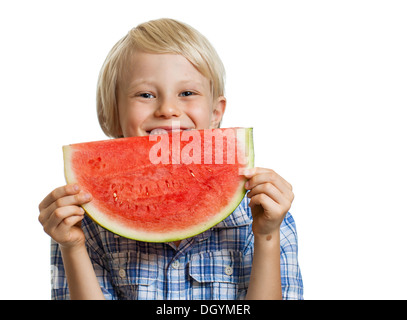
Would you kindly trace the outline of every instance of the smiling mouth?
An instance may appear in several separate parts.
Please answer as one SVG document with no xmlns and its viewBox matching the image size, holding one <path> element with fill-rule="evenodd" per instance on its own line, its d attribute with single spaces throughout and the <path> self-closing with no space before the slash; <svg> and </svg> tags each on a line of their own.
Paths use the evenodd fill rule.
<svg viewBox="0 0 407 320">
<path fill-rule="evenodd" d="M 192 130 L 193 129 L 188 128 L 170 127 L 157 127 L 159 128 L 155 128 L 149 131 L 146 131 L 148 135 L 160 135 L 167 134 L 171 132 L 176 132 Z"/>
</svg>

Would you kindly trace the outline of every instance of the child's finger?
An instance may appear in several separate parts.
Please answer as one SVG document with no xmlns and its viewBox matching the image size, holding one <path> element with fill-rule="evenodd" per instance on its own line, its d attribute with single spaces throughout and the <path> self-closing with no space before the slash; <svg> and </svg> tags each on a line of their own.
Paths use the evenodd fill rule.
<svg viewBox="0 0 407 320">
<path fill-rule="evenodd" d="M 71 238 L 74 233 L 78 234 L 74 227 L 77 224 L 84 218 L 84 215 L 81 216 L 71 216 L 62 220 L 60 224 L 56 227 L 55 232 L 55 234 L 58 234 L 60 238 L 59 242 L 61 243 L 65 243 L 74 241 L 75 240 Z M 79 232 L 83 234 L 82 230 Z M 80 225 L 77 226 L 80 227 Z"/>
<path fill-rule="evenodd" d="M 77 206 L 84 204 L 90 201 L 92 199 L 91 198 L 90 194 L 89 194 L 81 192 L 80 193 L 72 195 L 68 195 L 57 199 L 47 207 L 46 208 L 41 210 L 39 218 L 39 221 L 44 225 L 50 218 L 55 211 L 59 209 L 64 207 L 76 205 Z"/>
<path fill-rule="evenodd" d="M 277 210 L 278 210 L 279 206 L 276 202 L 265 194 L 263 193 L 258 193 L 260 194 L 253 195 L 250 200 L 249 206 L 252 210 L 254 206 L 260 206 L 263 208 L 264 212 L 273 212 Z"/>
<path fill-rule="evenodd" d="M 257 186 L 263 184 L 270 183 L 283 193 L 287 195 L 291 194 L 292 189 L 291 185 L 290 185 L 277 174 L 273 171 L 271 170 L 265 172 L 259 173 L 255 175 L 246 182 L 245 187 L 245 188 L 249 190 L 252 189 Z"/>
<path fill-rule="evenodd" d="M 271 172 L 276 173 L 271 169 L 259 167 L 254 167 L 256 168 L 247 168 L 242 171 L 242 173 L 245 177 L 249 179 L 255 175 L 263 173 L 266 173 Z"/>
<path fill-rule="evenodd" d="M 276 180 L 278 179 L 288 187 L 288 189 L 292 190 L 292 185 L 288 182 L 282 177 L 274 171 L 271 169 L 257 167 L 255 168 L 251 168 L 242 170 L 242 175 L 244 175 L 249 180 L 258 175 L 263 174 L 268 174 L 270 175 L 272 179 Z"/>
<path fill-rule="evenodd" d="M 262 194 L 270 198 L 274 201 L 279 204 L 284 204 L 288 201 L 287 200 L 279 189 L 275 187 L 272 183 L 263 183 L 258 185 L 251 189 L 249 193 L 247 194 L 248 198 L 252 198 L 257 195 Z"/>
<path fill-rule="evenodd" d="M 84 215 L 77 215 L 75 216 L 70 216 L 61 221 L 62 222 L 58 225 L 57 229 L 59 229 L 62 231 L 67 231 L 84 218 Z"/>
<path fill-rule="evenodd" d="M 73 195 L 65 196 L 56 200 L 56 201 L 49 206 L 49 208 L 53 208 L 54 210 L 58 208 L 67 206 L 76 205 L 81 205 L 86 203 L 90 201 L 92 196 L 88 193 L 80 192 L 80 193 Z"/>
<path fill-rule="evenodd" d="M 51 216 L 48 222 L 52 225 L 58 226 L 63 220 L 67 219 L 72 216 L 83 216 L 84 214 L 84 209 L 78 206 L 72 205 L 74 206 L 67 206 L 59 208 L 56 210 L 54 212 Z"/>
<path fill-rule="evenodd" d="M 59 187 L 55 189 L 47 195 L 39 205 L 39 209 L 40 211 L 48 207 L 58 199 L 65 196 L 69 195 L 73 195 L 79 193 L 80 189 L 78 185 L 76 184 L 69 184 L 71 185 L 67 185 Z"/>
<path fill-rule="evenodd" d="M 70 218 L 72 216 L 79 216 L 83 217 L 84 213 L 84 211 L 81 207 L 77 206 L 64 206 L 66 207 L 61 207 L 56 209 L 50 216 L 48 220 L 43 223 L 44 231 L 48 234 L 50 235 L 54 233 L 55 229 L 66 219 Z"/>
<path fill-rule="evenodd" d="M 242 169 L 239 169 L 239 175 L 243 175 L 244 176 L 248 179 L 249 179 L 256 173 L 256 169 L 258 168 L 246 168 Z"/>
</svg>

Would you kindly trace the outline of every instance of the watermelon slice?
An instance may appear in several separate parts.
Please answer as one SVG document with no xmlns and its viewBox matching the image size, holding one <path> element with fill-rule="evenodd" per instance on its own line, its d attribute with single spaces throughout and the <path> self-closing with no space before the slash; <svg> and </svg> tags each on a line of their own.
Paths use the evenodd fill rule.
<svg viewBox="0 0 407 320">
<path fill-rule="evenodd" d="M 101 226 L 119 235 L 132 239 L 151 242 L 167 242 L 184 239 L 200 233 L 212 227 L 227 217 L 238 206 L 245 194 L 244 184 L 246 179 L 240 174 L 241 169 L 253 167 L 254 160 L 252 128 L 221 128 L 223 129 L 182 131 L 165 134 L 107 140 L 63 146 L 66 183 L 77 183 L 86 191 L 92 194 L 93 200 L 83 206 L 88 215 Z"/>
</svg>

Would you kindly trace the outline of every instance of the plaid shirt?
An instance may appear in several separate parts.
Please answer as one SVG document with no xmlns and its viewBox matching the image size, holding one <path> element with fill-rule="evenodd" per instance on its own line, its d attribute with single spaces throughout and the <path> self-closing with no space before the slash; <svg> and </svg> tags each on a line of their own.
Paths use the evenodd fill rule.
<svg viewBox="0 0 407 320">
<path fill-rule="evenodd" d="M 245 197 L 237 209 L 227 218 L 212 228 L 194 237 L 183 240 L 177 249 L 172 243 L 149 243 L 136 241 L 118 236 L 100 227 L 86 216 L 81 223 L 86 236 L 86 245 L 103 293 L 107 299 L 244 299 L 248 290 L 253 254 L 253 242 L 254 238 L 251 228 L 252 219 L 247 197 Z M 303 299 L 303 285 L 297 258 L 297 237 L 295 223 L 289 212 L 281 225 L 280 234 L 281 243 L 280 247 L 281 275 L 283 299 Z M 60 250 L 57 243 L 51 242 L 51 265 L 52 299 L 69 299 L 69 293 Z"/>
</svg>

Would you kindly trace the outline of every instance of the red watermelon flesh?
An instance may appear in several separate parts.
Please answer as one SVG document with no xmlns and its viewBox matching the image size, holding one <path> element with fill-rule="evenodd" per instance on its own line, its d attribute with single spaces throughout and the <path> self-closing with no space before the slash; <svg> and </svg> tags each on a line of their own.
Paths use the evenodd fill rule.
<svg viewBox="0 0 407 320">
<path fill-rule="evenodd" d="M 75 144 L 63 147 L 64 154 L 65 174 L 67 183 L 77 183 L 85 190 L 92 194 L 93 201 L 83 206 L 88 215 L 101 226 L 124 237 L 142 241 L 157 242 L 167 242 L 183 239 L 200 233 L 212 227 L 227 217 L 240 203 L 245 193 L 244 184 L 246 179 L 239 174 L 241 169 L 253 166 L 253 153 L 252 128 L 227 128 L 226 129 L 196 130 L 181 132 L 173 132 L 166 135 L 134 137 Z"/>
</svg>

